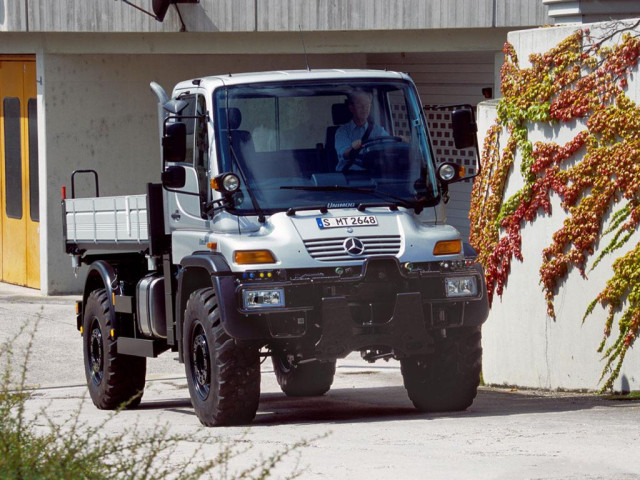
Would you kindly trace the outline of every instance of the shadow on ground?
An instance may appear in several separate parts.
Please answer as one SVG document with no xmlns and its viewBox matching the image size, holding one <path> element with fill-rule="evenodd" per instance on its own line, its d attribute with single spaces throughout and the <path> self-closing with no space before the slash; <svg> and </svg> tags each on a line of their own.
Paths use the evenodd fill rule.
<svg viewBox="0 0 640 480">
<path fill-rule="evenodd" d="M 576 411 L 597 407 L 612 408 L 622 408 L 627 406 L 620 402 L 613 402 L 601 395 L 574 393 L 556 393 L 533 391 L 514 391 L 485 387 L 480 389 L 473 405 L 467 411 L 428 414 L 416 411 L 409 400 L 403 387 L 388 387 L 333 389 L 326 395 L 319 397 L 296 398 L 288 397 L 281 393 L 263 393 L 260 398 L 259 408 L 252 426 L 263 426 L 289 424 L 330 423 L 383 422 L 405 420 L 449 418 L 458 416 L 471 417 L 482 417 Z M 145 402 L 144 398 L 138 409 L 151 410 L 163 409 L 194 416 L 189 398 L 162 401 L 158 400 Z"/>
</svg>

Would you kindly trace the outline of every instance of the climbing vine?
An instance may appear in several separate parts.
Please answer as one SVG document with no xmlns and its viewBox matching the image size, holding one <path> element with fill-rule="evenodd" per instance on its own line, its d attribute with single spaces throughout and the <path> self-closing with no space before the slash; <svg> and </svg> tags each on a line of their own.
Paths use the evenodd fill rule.
<svg viewBox="0 0 640 480">
<path fill-rule="evenodd" d="M 498 105 L 496 123 L 488 130 L 482 152 L 483 171 L 474 184 L 470 214 L 471 226 L 470 240 L 479 253 L 479 260 L 484 265 L 490 299 L 503 293 L 513 259 L 523 260 L 521 249 L 521 229 L 528 222 L 535 222 L 542 214 L 551 215 L 551 194 L 559 197 L 567 218 L 542 253 L 542 264 L 539 273 L 549 315 L 555 319 L 554 298 L 562 282 L 573 267 L 586 277 L 587 262 L 605 237 L 610 238 L 594 259 L 592 269 L 605 255 L 613 254 L 627 243 L 640 223 L 640 109 L 626 94 L 629 76 L 640 58 L 640 42 L 636 24 L 626 28 L 619 42 L 611 46 L 603 46 L 614 34 L 595 42 L 587 29 L 577 31 L 547 52 L 530 56 L 531 68 L 520 68 L 514 47 L 507 43 L 504 48 L 505 62 L 501 70 L 502 98 Z M 585 319 L 599 303 L 608 311 L 603 340 L 599 348 L 606 360 L 602 378 L 607 377 L 602 390 L 610 388 L 617 377 L 626 353 L 635 341 L 640 325 L 640 243 L 613 262 L 613 275 L 604 288 L 588 307 Z M 537 124 L 546 125 L 570 122 L 576 136 L 565 145 L 529 140 L 529 131 Z M 504 198 L 506 184 L 512 172 L 517 155 L 524 186 L 510 198 Z M 607 346 L 615 316 L 618 316 L 619 335 Z M 604 231 L 605 217 L 610 219 Z"/>
</svg>

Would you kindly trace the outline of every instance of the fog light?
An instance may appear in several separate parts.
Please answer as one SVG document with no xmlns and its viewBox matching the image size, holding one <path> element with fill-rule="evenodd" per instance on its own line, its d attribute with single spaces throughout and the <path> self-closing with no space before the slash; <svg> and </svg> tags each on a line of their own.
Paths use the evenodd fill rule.
<svg viewBox="0 0 640 480">
<path fill-rule="evenodd" d="M 245 309 L 252 309 L 270 307 L 284 307 L 285 301 L 284 289 L 278 288 L 279 289 L 251 290 L 245 290 L 242 292 L 243 298 L 243 304 Z"/>
<path fill-rule="evenodd" d="M 452 277 L 450 278 L 445 278 L 445 293 L 447 297 L 452 297 L 477 296 L 477 285 L 475 277 Z"/>
</svg>

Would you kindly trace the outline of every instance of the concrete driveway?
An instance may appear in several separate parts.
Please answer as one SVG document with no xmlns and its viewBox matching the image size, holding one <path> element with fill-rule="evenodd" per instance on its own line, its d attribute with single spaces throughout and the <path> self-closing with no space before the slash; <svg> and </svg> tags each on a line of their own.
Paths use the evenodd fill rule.
<svg viewBox="0 0 640 480">
<path fill-rule="evenodd" d="M 124 427 L 137 422 L 142 425 L 169 424 L 171 432 L 192 435 L 192 445 L 183 445 L 177 455 L 187 457 L 195 446 L 205 442 L 204 456 L 213 456 L 220 445 L 210 444 L 211 437 L 230 442 L 238 441 L 251 448 L 235 460 L 237 467 L 302 439 L 318 438 L 308 446 L 286 457 L 276 470 L 276 478 L 294 470 L 297 465 L 304 470 L 300 478 L 408 479 L 640 479 L 640 402 L 616 401 L 595 394 L 547 392 L 483 387 L 471 408 L 464 412 L 445 414 L 421 414 L 415 411 L 405 394 L 398 362 L 367 364 L 354 354 L 339 363 L 334 384 L 327 396 L 306 399 L 290 399 L 280 392 L 269 362 L 263 363 L 261 400 L 256 420 L 248 427 L 201 429 L 190 404 L 183 368 L 170 353 L 148 362 L 147 385 L 141 406 L 135 410 L 122 412 L 105 426 L 106 433 L 118 435 Z M 101 422 L 110 414 L 95 409 L 85 393 L 80 336 L 75 327 L 73 297 L 41 297 L 31 290 L 0 284 L 0 342 L 10 338 L 25 324 L 28 332 L 38 322 L 31 353 L 27 383 L 37 386 L 28 409 L 34 416 L 44 409 L 48 417 L 63 420 L 82 407 L 80 416 L 92 426 Z M 20 351 L 28 342 L 24 332 L 14 344 L 14 351 Z"/>
</svg>

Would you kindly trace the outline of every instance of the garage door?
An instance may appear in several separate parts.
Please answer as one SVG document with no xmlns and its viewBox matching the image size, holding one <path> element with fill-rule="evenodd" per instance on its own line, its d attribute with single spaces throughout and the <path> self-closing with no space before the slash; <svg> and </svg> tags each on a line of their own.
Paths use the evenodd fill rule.
<svg viewBox="0 0 640 480">
<path fill-rule="evenodd" d="M 0 266 L 0 281 L 35 288 L 40 288 L 39 208 L 37 124 L 37 107 L 35 57 L 0 56 L 0 208 L 1 212 L 0 245 L 1 249 Z"/>
</svg>

